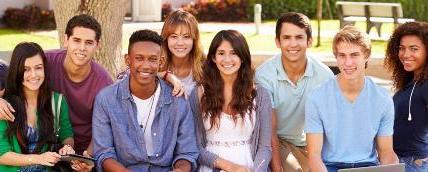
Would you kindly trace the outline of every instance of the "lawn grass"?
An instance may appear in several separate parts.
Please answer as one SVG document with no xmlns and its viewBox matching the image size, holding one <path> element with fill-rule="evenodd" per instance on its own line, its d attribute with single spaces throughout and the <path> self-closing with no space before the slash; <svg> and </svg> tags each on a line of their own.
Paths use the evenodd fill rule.
<svg viewBox="0 0 428 172">
<path fill-rule="evenodd" d="M 37 35 L 30 32 L 20 31 L 9 29 L 0 28 L 0 51 L 9 51 L 13 50 L 14 46 L 20 42 L 25 41 L 30 41 L 35 42 L 41 45 L 43 49 L 52 49 L 59 48 L 59 44 L 57 39 L 53 37 Z M 321 23 L 321 28 L 324 32 L 328 32 L 332 33 L 325 37 L 324 35 L 321 39 L 321 47 L 315 47 L 316 41 L 316 36 L 317 24 L 316 20 L 312 20 L 311 22 L 314 35 L 313 47 L 311 49 L 312 52 L 321 52 L 326 53 L 331 52 L 332 35 L 339 30 L 339 20 L 323 20 Z M 276 48 L 275 41 L 275 37 L 274 33 L 267 35 L 263 34 L 259 35 L 252 34 L 244 34 L 245 38 L 246 38 L 252 53 L 259 52 L 279 52 L 279 48 Z M 207 51 L 212 40 L 216 33 L 208 32 L 201 32 L 201 41 L 205 51 Z M 372 54 L 383 54 L 385 50 L 386 45 L 386 41 L 378 40 L 380 41 L 372 41 Z M 389 34 L 393 31 L 393 24 L 384 24 L 382 27 L 382 33 Z M 357 22 L 356 26 L 365 32 L 365 22 Z M 127 44 L 128 39 L 123 39 L 123 49 L 126 50 L 128 45 Z M 275 25 L 275 21 L 267 21 L 263 24 Z M 373 28 L 371 32 L 376 32 Z"/>
<path fill-rule="evenodd" d="M 13 30 L 12 29 L 8 29 L 0 28 L 0 51 L 12 51 L 15 46 L 19 43 L 25 41 L 38 43 L 43 49 L 52 49 L 59 48 L 59 44 L 57 39 L 47 36 L 42 36 L 33 34 L 29 32 Z"/>
</svg>

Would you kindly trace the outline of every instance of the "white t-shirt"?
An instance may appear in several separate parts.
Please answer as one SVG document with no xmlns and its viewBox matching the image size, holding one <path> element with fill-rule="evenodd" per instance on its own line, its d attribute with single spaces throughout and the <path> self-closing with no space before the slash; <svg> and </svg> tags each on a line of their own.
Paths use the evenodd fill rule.
<svg viewBox="0 0 428 172">
<path fill-rule="evenodd" d="M 161 88 L 159 83 L 155 92 L 152 96 L 147 99 L 141 99 L 137 97 L 134 95 L 132 95 L 137 107 L 137 120 L 141 130 L 144 131 L 144 139 L 146 147 L 147 153 L 150 156 L 154 155 L 153 144 L 151 133 L 151 128 L 155 114 L 155 111 L 157 103 L 159 99 Z"/>
</svg>

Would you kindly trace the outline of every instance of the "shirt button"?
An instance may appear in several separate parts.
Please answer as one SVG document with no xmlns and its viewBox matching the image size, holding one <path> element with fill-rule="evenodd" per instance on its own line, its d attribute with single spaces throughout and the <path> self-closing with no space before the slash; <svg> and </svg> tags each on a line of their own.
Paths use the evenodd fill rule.
<svg viewBox="0 0 428 172">
<path fill-rule="evenodd" d="M 157 157 L 160 155 L 158 154 L 154 155 Z"/>
<path fill-rule="evenodd" d="M 156 136 L 158 134 L 154 133 L 153 132 L 153 136 Z"/>
</svg>

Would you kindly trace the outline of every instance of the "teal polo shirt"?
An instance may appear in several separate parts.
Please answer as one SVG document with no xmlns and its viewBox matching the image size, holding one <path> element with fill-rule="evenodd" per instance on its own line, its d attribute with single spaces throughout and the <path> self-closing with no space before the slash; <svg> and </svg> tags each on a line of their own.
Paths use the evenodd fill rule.
<svg viewBox="0 0 428 172">
<path fill-rule="evenodd" d="M 273 108 L 277 114 L 277 133 L 279 137 L 297 146 L 306 146 L 306 140 L 304 131 L 305 111 L 305 103 L 307 95 L 316 87 L 321 83 L 334 76 L 331 70 L 324 64 L 321 61 L 310 56 L 306 57 L 308 58 L 304 75 L 298 80 L 297 85 L 294 85 L 287 75 L 282 64 L 281 58 L 281 54 L 279 54 L 274 56 L 256 69 L 256 82 L 260 84 L 269 91 Z"/>
</svg>

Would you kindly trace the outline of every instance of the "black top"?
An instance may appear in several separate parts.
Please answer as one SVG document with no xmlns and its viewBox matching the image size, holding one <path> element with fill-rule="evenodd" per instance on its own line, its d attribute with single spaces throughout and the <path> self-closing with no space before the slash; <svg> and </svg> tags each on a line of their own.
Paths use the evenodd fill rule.
<svg viewBox="0 0 428 172">
<path fill-rule="evenodd" d="M 394 150 L 398 156 L 404 157 L 411 156 L 415 156 L 428 157 L 428 81 L 425 81 L 420 84 L 415 85 L 411 101 L 410 109 L 411 113 L 411 121 L 408 120 L 409 116 L 409 101 L 411 92 L 414 85 L 414 82 L 408 84 L 401 90 L 396 93 L 393 98 L 395 110 L 394 133 L 393 137 L 394 141 Z"/>
</svg>

